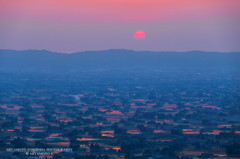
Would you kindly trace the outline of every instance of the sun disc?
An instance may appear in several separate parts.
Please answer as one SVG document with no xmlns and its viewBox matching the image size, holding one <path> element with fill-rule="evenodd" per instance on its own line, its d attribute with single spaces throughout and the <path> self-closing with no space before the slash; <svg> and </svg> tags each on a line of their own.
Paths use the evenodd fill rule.
<svg viewBox="0 0 240 159">
<path fill-rule="evenodd" d="M 134 34 L 134 38 L 137 39 L 141 39 L 146 37 L 146 34 L 142 31 L 136 31 Z"/>
</svg>

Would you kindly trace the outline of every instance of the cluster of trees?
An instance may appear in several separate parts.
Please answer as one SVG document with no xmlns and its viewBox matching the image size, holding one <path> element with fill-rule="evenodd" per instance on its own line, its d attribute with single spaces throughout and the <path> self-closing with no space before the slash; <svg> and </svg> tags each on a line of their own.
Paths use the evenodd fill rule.
<svg viewBox="0 0 240 159">
<path fill-rule="evenodd" d="M 102 148 L 98 145 L 100 144 L 95 144 L 91 143 L 90 146 L 90 151 L 93 152 L 100 151 L 101 149 Z"/>
<path fill-rule="evenodd" d="M 162 149 L 148 149 L 144 151 L 142 156 L 141 157 L 137 157 L 137 158 L 141 158 L 146 159 L 144 158 L 152 157 L 156 155 L 160 155 L 167 156 L 170 158 L 179 158 L 178 156 L 178 152 L 183 150 L 183 145 L 177 144 L 174 145 L 171 145 L 167 147 L 163 147 Z M 134 158 L 134 157 L 129 149 L 125 155 L 125 159 L 127 159 Z"/>
<path fill-rule="evenodd" d="M 14 145 L 15 148 L 26 148 L 27 147 L 26 140 L 24 139 L 22 139 L 18 137 L 16 138 L 15 139 L 11 141 L 11 145 Z"/>
<path fill-rule="evenodd" d="M 181 151 L 181 149 L 182 151 L 184 146 L 180 144 L 173 144 L 175 145 L 171 145 L 167 147 L 163 147 L 161 151 L 162 156 L 163 155 L 166 155 L 170 157 L 176 157 L 177 156 L 177 152 Z"/>
<path fill-rule="evenodd" d="M 77 156 L 73 159 L 109 159 L 109 156 L 107 155 L 101 156 L 101 154 L 97 155 L 89 154 L 91 155 L 86 155 L 85 156 L 83 155 Z"/>
<path fill-rule="evenodd" d="M 155 116 L 157 116 L 157 113 L 153 112 L 143 112 L 142 117 L 145 119 L 155 119 Z"/>
<path fill-rule="evenodd" d="M 46 143 L 42 141 L 35 141 L 35 147 L 42 148 L 49 148 L 53 146 L 49 145 Z"/>
<path fill-rule="evenodd" d="M 127 130 L 122 128 L 116 127 L 115 126 L 114 133 L 115 134 L 126 134 Z"/>
<path fill-rule="evenodd" d="M 171 134 L 174 135 L 183 135 L 183 133 L 181 129 L 179 128 L 175 128 L 171 129 Z"/>
<path fill-rule="evenodd" d="M 233 144 L 226 146 L 226 151 L 227 155 L 240 155 L 240 142 L 234 142 Z"/>
<path fill-rule="evenodd" d="M 141 132 L 149 132 L 153 133 L 154 131 L 154 129 L 146 127 L 142 124 L 138 124 L 137 127 Z"/>
<path fill-rule="evenodd" d="M 216 136 L 215 138 L 217 139 L 221 139 L 230 137 L 234 135 L 235 135 L 235 130 L 234 129 L 229 132 L 221 132 L 217 135 Z"/>
<path fill-rule="evenodd" d="M 7 121 L 2 123 L 1 126 L 1 127 L 5 128 L 9 127 L 13 127 L 18 120 L 17 116 L 16 118 L 12 118 L 11 116 L 7 119 L 11 119 L 11 121 Z"/>
<path fill-rule="evenodd" d="M 127 144 L 122 144 L 121 146 L 121 150 L 126 152 L 131 151 L 138 149 L 144 148 L 145 147 L 143 143 L 141 142 L 139 143 L 127 143 L 129 144 L 125 143 Z"/>
</svg>

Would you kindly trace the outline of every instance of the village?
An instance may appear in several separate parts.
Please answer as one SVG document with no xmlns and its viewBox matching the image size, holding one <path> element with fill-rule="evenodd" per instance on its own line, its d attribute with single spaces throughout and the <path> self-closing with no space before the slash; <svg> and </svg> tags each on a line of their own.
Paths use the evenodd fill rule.
<svg viewBox="0 0 240 159">
<path fill-rule="evenodd" d="M 234 159 L 239 157 L 240 139 L 240 107 L 239 103 L 240 87 L 240 78 L 236 76 L 223 75 L 219 76 L 218 73 L 204 73 L 200 74 L 188 72 L 174 73 L 173 72 L 146 72 L 142 74 L 136 72 L 120 73 L 114 76 L 97 72 L 86 72 L 62 74 L 48 74 L 34 75 L 29 73 L 13 75 L 1 72 L 0 99 L 0 158 L 28 159 L 45 158 L 100 159 L 184 159 L 217 158 L 226 159 L 230 157 Z"/>
</svg>

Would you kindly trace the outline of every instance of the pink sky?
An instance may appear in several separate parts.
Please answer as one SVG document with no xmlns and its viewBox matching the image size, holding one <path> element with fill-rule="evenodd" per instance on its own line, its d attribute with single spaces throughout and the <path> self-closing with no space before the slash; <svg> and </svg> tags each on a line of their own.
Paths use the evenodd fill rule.
<svg viewBox="0 0 240 159">
<path fill-rule="evenodd" d="M 15 0 L 11 1 L 7 0 L 1 0 L 0 5 L 0 49 L 16 49 L 20 50 L 27 49 L 44 49 L 61 52 L 70 52 L 90 50 L 116 49 L 120 48 L 138 50 L 167 51 L 188 51 L 192 50 L 215 51 L 227 52 L 232 51 L 240 51 L 239 41 L 240 42 L 240 0 Z M 146 38 L 140 41 L 133 38 L 134 31 L 143 30 L 146 34 Z"/>
</svg>

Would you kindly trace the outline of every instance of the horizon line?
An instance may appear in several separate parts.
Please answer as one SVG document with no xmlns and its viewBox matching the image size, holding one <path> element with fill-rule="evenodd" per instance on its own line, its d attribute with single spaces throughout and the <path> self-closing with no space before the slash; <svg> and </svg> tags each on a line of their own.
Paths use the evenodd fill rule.
<svg viewBox="0 0 240 159">
<path fill-rule="evenodd" d="M 138 50 L 122 49 L 114 49 L 98 50 L 87 50 L 83 51 L 71 52 L 60 52 L 54 51 L 43 49 L 26 49 L 22 50 L 12 49 L 0 49 L 0 51 L 3 50 L 21 51 L 45 51 L 54 53 L 69 54 L 79 53 L 90 52 L 99 52 L 104 51 L 119 50 L 123 50 L 137 52 L 152 52 L 156 53 L 165 52 L 171 52 L 180 53 L 195 52 L 202 52 L 217 53 L 240 53 L 240 51 L 231 51 L 227 52 L 213 51 L 205 51 L 199 50 L 183 51 L 158 51 L 142 50 Z"/>
</svg>

